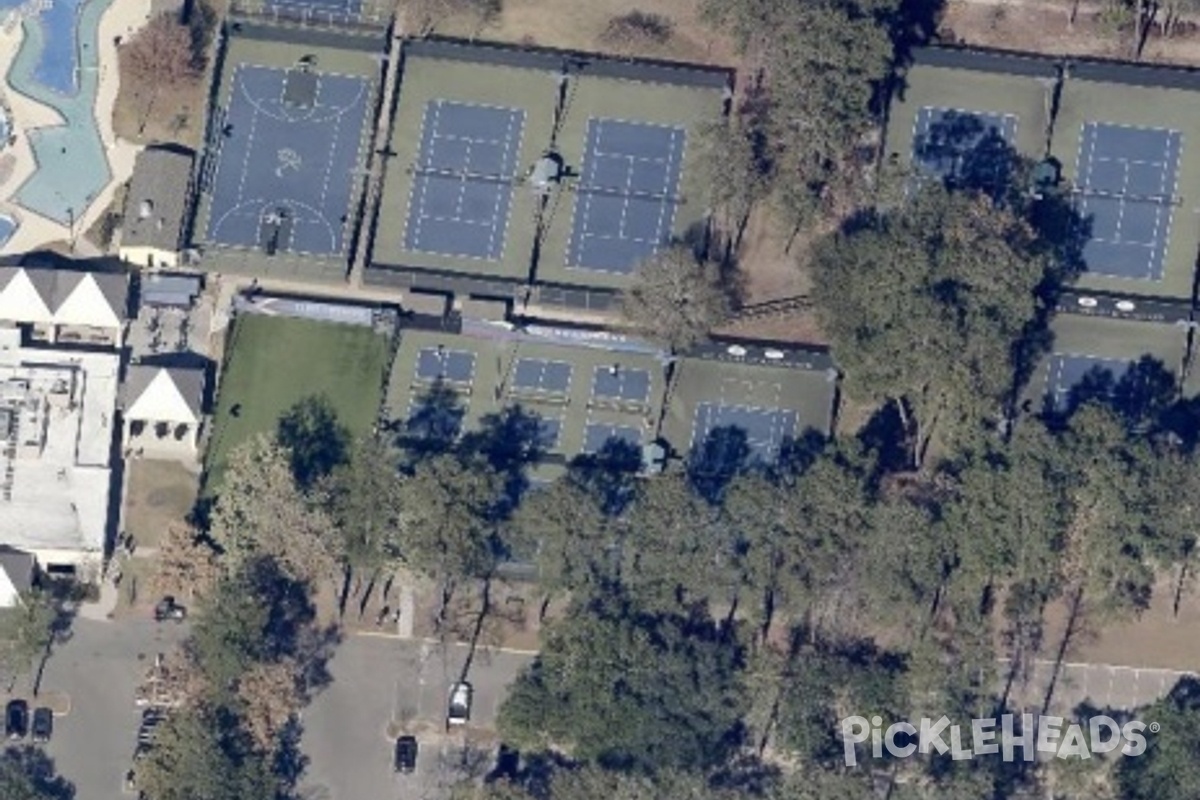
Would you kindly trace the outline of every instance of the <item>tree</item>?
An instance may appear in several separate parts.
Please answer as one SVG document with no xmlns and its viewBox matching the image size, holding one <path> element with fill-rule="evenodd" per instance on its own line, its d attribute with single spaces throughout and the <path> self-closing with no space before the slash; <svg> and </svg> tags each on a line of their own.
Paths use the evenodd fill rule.
<svg viewBox="0 0 1200 800">
<path fill-rule="evenodd" d="M 1126 800 L 1183 800 L 1200 796 L 1200 761 L 1196 758 L 1200 750 L 1200 685 L 1191 677 L 1182 679 L 1169 696 L 1139 714 L 1140 719 L 1156 721 L 1162 728 L 1159 734 L 1144 733 L 1147 743 L 1146 752 L 1139 756 L 1120 759 L 1117 775 L 1122 797 Z"/>
<path fill-rule="evenodd" d="M 197 40 L 190 28 L 180 23 L 178 15 L 172 12 L 162 12 L 151 20 L 124 44 L 121 50 L 123 68 L 138 84 L 149 88 L 149 96 L 143 112 L 139 130 L 143 132 L 159 93 L 164 87 L 170 88 L 198 80 L 204 67 L 204 54 L 196 51 Z"/>
<path fill-rule="evenodd" d="M 620 545 L 620 582 L 625 593 L 645 609 L 674 613 L 697 603 L 717 604 L 722 607 L 733 600 L 736 590 L 732 565 L 735 544 L 726 527 L 721 524 L 719 510 L 694 491 L 688 477 L 679 471 L 643 482 L 623 519 L 623 535 Z"/>
<path fill-rule="evenodd" d="M 607 514 L 597 493 L 571 474 L 547 486 L 528 494 L 515 510 L 507 529 L 508 538 L 523 552 L 536 553 L 539 584 L 547 594 L 582 591 L 614 580 L 615 562 L 614 550 L 618 537 L 615 521 Z"/>
<path fill-rule="evenodd" d="M 638 266 L 631 285 L 622 296 L 622 310 L 625 318 L 649 338 L 675 352 L 683 351 L 706 339 L 709 332 L 726 321 L 731 313 L 731 293 L 717 265 L 697 257 L 689 245 L 676 244 L 653 255 Z"/>
<path fill-rule="evenodd" d="M 346 462 L 334 468 L 324 486 L 325 505 L 340 537 L 339 551 L 343 560 L 345 580 L 341 594 L 343 601 L 348 595 L 351 581 L 355 573 L 365 571 L 372 575 L 386 564 L 395 547 L 400 519 L 400 480 L 395 456 L 385 444 L 374 437 L 364 436 L 353 441 Z"/>
<path fill-rule="evenodd" d="M 266 753 L 274 752 L 280 743 L 280 735 L 308 700 L 300 679 L 305 670 L 294 658 L 286 656 L 279 661 L 255 663 L 239 680 L 237 691 L 242 703 L 243 724 L 257 750 Z"/>
<path fill-rule="evenodd" d="M 154 746 L 136 768 L 137 788 L 150 800 L 277 800 L 280 782 L 271 774 L 269 761 L 254 752 L 247 737 L 239 727 L 237 717 L 225 707 L 202 706 L 197 708 L 178 709 L 161 724 L 156 733 Z"/>
<path fill-rule="evenodd" d="M 75 786 L 55 773 L 53 761 L 38 747 L 7 747 L 0 754 L 0 796 L 7 800 L 73 800 L 75 796 Z"/>
<path fill-rule="evenodd" d="M 1015 344 L 1027 333 L 1038 312 L 1037 289 L 1047 275 L 1048 264 L 1030 227 L 1009 211 L 978 195 L 955 193 L 930 185 L 907 203 L 820 243 L 813 254 L 814 293 L 822 324 L 845 371 L 847 392 L 864 400 L 885 400 L 894 403 L 911 439 L 912 464 L 920 467 L 935 436 L 949 444 L 974 441 L 989 421 L 996 424 L 1005 413 L 1015 370 Z"/>
<path fill-rule="evenodd" d="M 418 462 L 411 473 L 402 481 L 400 491 L 400 533 L 397 544 L 400 556 L 417 569 L 433 577 L 441 586 L 441 601 L 438 613 L 439 626 L 444 620 L 446 611 L 456 586 L 461 580 L 489 576 L 494 567 L 496 551 L 495 532 L 495 509 L 501 498 L 504 481 L 482 457 L 443 454 Z"/>
<path fill-rule="evenodd" d="M 156 561 L 156 569 L 151 579 L 151 587 L 156 594 L 189 597 L 202 596 L 209 591 L 219 576 L 220 570 L 217 553 L 208 540 L 187 524 L 169 524 L 159 545 Z"/>
<path fill-rule="evenodd" d="M 314 581 L 332 574 L 340 550 L 336 530 L 328 515 L 301 490 L 293 476 L 290 450 L 260 434 L 232 450 L 223 479 L 222 488 L 212 511 L 209 534 L 223 552 L 226 569 L 235 570 L 259 557 L 270 556 L 293 577 L 308 581 Z"/>
<path fill-rule="evenodd" d="M 856 157 L 856 151 L 864 148 L 867 133 L 876 125 L 872 104 L 891 74 L 894 52 L 885 21 L 898 3 L 885 0 L 861 2 L 770 0 L 705 0 L 701 7 L 706 16 L 726 28 L 751 61 L 761 65 L 761 72 L 743 112 L 762 141 L 759 147 L 773 166 L 772 191 L 794 230 L 814 221 L 822 210 L 833 210 L 835 196 L 847 186 L 863 182 L 869 167 Z"/>
<path fill-rule="evenodd" d="M 611 606 L 575 607 L 565 620 L 550 628 L 538 659 L 519 676 L 501 710 L 497 723 L 503 739 L 530 753 L 551 747 L 564 749 L 575 758 L 613 768 L 643 772 L 709 767 L 721 763 L 738 744 L 745 699 L 739 673 L 742 653 L 736 642 L 722 637 L 711 623 L 689 622 L 674 616 L 651 616 L 615 604 Z"/>
<path fill-rule="evenodd" d="M 187 652 L 219 699 L 226 699 L 235 692 L 240 681 L 256 664 L 280 662 L 292 658 L 307 675 L 325 656 L 321 649 L 313 647 L 314 638 L 311 633 L 315 612 L 308 594 L 307 585 L 292 578 L 270 559 L 260 559 L 243 565 L 236 573 L 224 576 L 204 600 L 185 646 Z"/>
<path fill-rule="evenodd" d="M 11 608 L 0 610 L 0 664 L 9 675 L 9 692 L 13 689 L 19 676 L 31 668 L 35 662 L 45 660 L 60 628 L 61 611 L 55 598 L 48 592 L 38 589 L 21 594 L 19 603 Z"/>
</svg>

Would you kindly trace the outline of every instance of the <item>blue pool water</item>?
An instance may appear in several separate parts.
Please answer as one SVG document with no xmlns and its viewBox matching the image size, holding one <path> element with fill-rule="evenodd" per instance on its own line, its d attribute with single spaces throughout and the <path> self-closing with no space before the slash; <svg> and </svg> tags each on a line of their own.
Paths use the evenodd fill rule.
<svg viewBox="0 0 1200 800">
<path fill-rule="evenodd" d="M 79 89 L 77 80 L 81 46 L 84 50 L 94 47 L 94 43 L 85 42 L 79 43 L 77 18 L 81 0 L 50 0 L 50 7 L 40 15 L 40 23 L 44 33 L 44 45 L 33 75 L 45 86 L 62 94 L 74 94 Z"/>
<path fill-rule="evenodd" d="M 11 237 L 17 226 L 15 221 L 9 216 L 0 214 L 0 249 L 4 246 Z"/>
<path fill-rule="evenodd" d="M 20 132 L 29 138 L 37 164 L 36 170 L 18 190 L 14 199 L 21 206 L 65 225 L 80 217 L 111 178 L 106 150 L 98 129 L 94 109 L 98 83 L 98 29 L 100 17 L 113 0 L 50 0 L 52 7 L 40 15 L 23 20 L 24 40 L 6 79 L 12 89 L 57 110 L 65 120 L 62 125 Z"/>
</svg>

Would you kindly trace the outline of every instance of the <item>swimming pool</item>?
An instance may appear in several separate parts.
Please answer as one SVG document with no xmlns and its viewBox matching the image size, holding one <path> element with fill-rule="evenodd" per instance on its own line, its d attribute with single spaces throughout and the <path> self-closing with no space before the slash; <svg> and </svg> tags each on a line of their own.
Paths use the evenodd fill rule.
<svg viewBox="0 0 1200 800">
<path fill-rule="evenodd" d="M 14 199 L 19 205 L 65 225 L 73 225 L 76 218 L 83 215 L 93 199 L 105 188 L 111 177 L 107 154 L 96 120 L 95 105 L 99 80 L 98 33 L 100 18 L 113 0 L 50 0 L 53 8 L 23 21 L 24 38 L 7 77 L 8 84 L 18 92 L 59 111 L 65 124 L 26 131 L 38 167 L 17 191 Z"/>
<path fill-rule="evenodd" d="M 17 223 L 13 218 L 0 213 L 0 248 L 3 248 L 17 228 Z"/>
<path fill-rule="evenodd" d="M 93 46 L 85 41 L 81 47 L 79 42 L 77 19 L 80 8 L 86 0 L 42 0 L 40 10 L 23 17 L 27 29 L 35 24 L 42 30 L 40 51 L 33 72 L 35 78 L 45 87 L 63 95 L 74 95 L 79 90 L 78 79 L 80 64 L 80 50 Z M 30 5 L 19 0 L 0 0 L 0 12 Z"/>
</svg>

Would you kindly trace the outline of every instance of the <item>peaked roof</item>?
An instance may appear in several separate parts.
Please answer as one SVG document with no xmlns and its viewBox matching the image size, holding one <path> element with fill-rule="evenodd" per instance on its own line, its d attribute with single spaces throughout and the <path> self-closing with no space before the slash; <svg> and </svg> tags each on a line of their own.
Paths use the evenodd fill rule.
<svg viewBox="0 0 1200 800">
<path fill-rule="evenodd" d="M 0 599 L 8 592 L 19 594 L 29 591 L 32 587 L 33 575 L 36 562 L 33 555 L 6 547 L 0 547 Z"/>
<path fill-rule="evenodd" d="M 202 368 L 163 367 L 142 365 L 132 365 L 129 369 L 122 391 L 125 416 L 130 419 L 186 424 L 198 424 L 201 420 L 204 388 L 205 372 Z"/>
<path fill-rule="evenodd" d="M 39 267 L 0 266 L 0 319 L 21 322 L 49 323 L 103 327 L 118 327 L 126 318 L 129 279 L 125 274 Z"/>
<path fill-rule="evenodd" d="M 0 267 L 0 318 L 25 322 L 46 323 L 52 322 L 53 316 L 44 296 L 34 284 L 29 274 L 24 269 L 17 267 Z"/>
</svg>

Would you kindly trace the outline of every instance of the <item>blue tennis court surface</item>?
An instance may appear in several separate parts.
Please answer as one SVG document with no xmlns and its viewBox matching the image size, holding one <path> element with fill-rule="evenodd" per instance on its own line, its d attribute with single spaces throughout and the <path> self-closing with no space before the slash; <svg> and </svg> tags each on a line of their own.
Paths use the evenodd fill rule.
<svg viewBox="0 0 1200 800">
<path fill-rule="evenodd" d="M 612 366 L 603 366 L 594 368 L 592 395 L 597 399 L 637 403 L 649 401 L 651 378 L 649 371 L 641 369 L 629 369 Z"/>
<path fill-rule="evenodd" d="M 363 4 L 362 0 L 268 0 L 266 7 L 270 10 L 286 14 L 314 14 L 318 15 L 327 14 L 342 17 L 352 17 L 360 14 Z"/>
<path fill-rule="evenodd" d="M 1070 405 L 1072 391 L 1090 384 L 1100 387 L 1112 387 L 1124 377 L 1133 365 L 1131 361 L 1120 359 L 1113 359 L 1087 355 L 1055 354 L 1051 359 L 1047 376 L 1045 394 L 1049 397 L 1052 404 L 1057 410 L 1066 410 Z"/>
<path fill-rule="evenodd" d="M 413 167 L 414 181 L 408 215 L 405 240 L 407 249 L 435 254 L 497 260 L 502 254 L 524 117 L 522 110 L 434 100 L 425 109 L 418 163 Z"/>
<path fill-rule="evenodd" d="M 416 376 L 419 380 L 428 381 L 440 380 L 455 383 L 469 384 L 473 382 L 476 358 L 475 353 L 468 351 L 447 350 L 443 348 L 430 347 L 419 350 L 416 368 Z"/>
<path fill-rule="evenodd" d="M 705 402 L 697 405 L 692 431 L 691 449 L 694 454 L 700 448 L 710 446 L 726 432 L 744 435 L 745 444 L 749 449 L 750 460 L 762 463 L 770 463 L 776 460 L 785 441 L 795 437 L 798 420 L 797 412 L 778 408 L 744 406 Z M 717 458 L 710 452 L 707 457 L 715 463 L 729 463 L 737 460 Z"/>
<path fill-rule="evenodd" d="M 514 388 L 529 392 L 563 394 L 569 389 L 572 372 L 571 363 L 535 358 L 519 358 L 516 363 L 512 383 Z"/>
<path fill-rule="evenodd" d="M 537 439 L 536 443 L 538 447 L 544 450 L 552 450 L 557 447 L 563 423 L 562 418 L 535 413 L 532 414 L 538 419 Z"/>
<path fill-rule="evenodd" d="M 1017 132 L 1018 119 L 1015 115 L 931 107 L 922 107 L 916 116 L 913 133 L 913 162 L 921 170 L 942 178 L 961 179 L 977 186 L 999 187 L 1007 182 L 1012 162 L 1011 155 Z"/>
<path fill-rule="evenodd" d="M 1090 225 L 1090 237 L 1083 249 L 1084 260 L 1090 272 L 1131 279 L 1162 280 L 1163 265 L 1175 201 L 1177 176 L 1183 137 L 1178 131 L 1089 122 L 1083 125 L 1078 156 L 1077 210 L 1084 223 Z"/>
<path fill-rule="evenodd" d="M 577 186 L 571 238 L 567 256 L 567 266 L 605 272 L 628 273 L 670 239 L 676 208 L 681 202 L 678 189 L 686 132 L 681 128 L 604 119 L 591 119 L 588 124 L 581 178 Z"/>
<path fill-rule="evenodd" d="M 607 445 L 611 442 L 619 442 L 635 448 L 640 448 L 642 443 L 642 436 L 641 429 L 635 426 L 600 423 L 590 423 L 586 426 L 583 452 L 588 454 L 600 452 Z"/>
<path fill-rule="evenodd" d="M 211 203 L 207 237 L 210 242 L 226 246 L 327 256 L 341 254 L 346 250 L 356 172 L 359 167 L 365 124 L 370 106 L 368 81 L 365 77 L 327 74 L 305 68 L 285 69 L 241 64 L 234 71 L 229 107 L 215 122 L 218 152 L 211 188 Z"/>
</svg>

